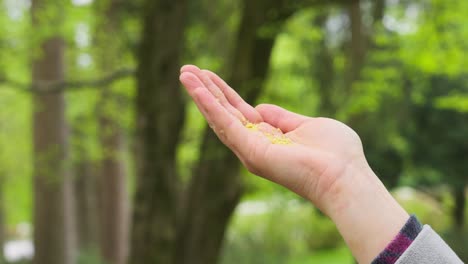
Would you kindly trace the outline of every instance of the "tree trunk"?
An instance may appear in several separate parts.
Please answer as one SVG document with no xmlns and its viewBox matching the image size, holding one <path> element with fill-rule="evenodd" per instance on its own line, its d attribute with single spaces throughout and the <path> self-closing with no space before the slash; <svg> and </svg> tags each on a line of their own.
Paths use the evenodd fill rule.
<svg viewBox="0 0 468 264">
<path fill-rule="evenodd" d="M 94 249 L 98 244 L 98 227 L 97 186 L 96 167 L 94 163 L 87 153 L 88 149 L 86 144 L 87 138 L 86 134 L 81 129 L 81 127 L 78 127 L 73 130 L 74 138 L 77 142 L 73 145 L 77 147 L 74 149 L 76 157 L 74 163 L 74 180 L 75 202 L 76 213 L 77 245 L 78 250 L 80 253 L 87 252 Z M 84 117 L 80 117 L 75 120 L 75 124 L 83 125 L 84 121 Z"/>
<path fill-rule="evenodd" d="M 118 264 L 125 264 L 128 254 L 129 212 L 129 198 L 127 188 L 127 179 L 128 171 L 126 167 L 124 154 L 126 150 L 124 127 L 122 127 L 119 113 L 125 110 L 125 105 L 114 87 L 103 87 L 97 107 L 99 134 L 99 139 L 103 154 L 100 164 L 99 179 L 100 229 L 100 249 L 102 257 L 107 263 Z M 110 73 L 118 68 L 122 49 L 122 36 L 120 18 L 120 13 L 123 2 L 114 0 L 102 2 L 96 2 L 97 15 L 104 17 L 98 20 L 98 25 L 95 33 L 96 45 L 99 51 L 97 55 L 98 66 L 101 73 Z"/>
<path fill-rule="evenodd" d="M 345 94 L 350 95 L 353 83 L 359 79 L 361 71 L 364 65 L 367 48 L 367 40 L 365 33 L 362 14 L 360 5 L 361 1 L 359 0 L 352 0 L 348 8 L 348 14 L 350 26 L 350 39 L 348 51 L 349 54 L 348 57 L 349 58 L 345 81 L 345 85 L 346 89 Z"/>
<path fill-rule="evenodd" d="M 454 202 L 454 207 L 452 213 L 453 218 L 456 230 L 460 230 L 459 231 L 463 230 L 465 222 L 465 211 L 466 205 L 465 188 L 465 184 L 453 187 L 453 193 L 455 204 Z"/>
<path fill-rule="evenodd" d="M 217 263 L 228 222 L 240 198 L 242 191 L 242 180 L 239 172 L 240 164 L 236 156 L 220 142 L 210 128 L 206 128 L 200 152 L 200 158 L 189 185 L 182 214 L 178 242 L 178 258 L 176 263 L 206 264 Z M 282 24 L 292 12 L 284 12 L 283 1 L 253 1 L 245 0 L 243 13 L 231 67 L 232 73 L 229 82 L 248 102 L 253 103 L 259 95 L 268 70 L 271 53 L 276 36 Z M 268 33 L 262 33 L 261 29 L 269 29 Z"/>
<path fill-rule="evenodd" d="M 386 0 L 374 0 L 373 3 L 373 7 L 372 12 L 373 22 L 374 26 L 381 23 L 384 17 L 385 13 L 386 4 Z"/>
<path fill-rule="evenodd" d="M 146 0 L 141 46 L 138 55 L 137 86 L 137 133 L 138 139 L 137 178 L 132 229 L 130 263 L 174 263 L 175 255 L 181 251 L 175 247 L 176 235 L 177 194 L 176 150 L 183 125 L 185 112 L 184 96 L 178 80 L 183 39 L 187 4 L 185 0 Z"/>
<path fill-rule="evenodd" d="M 96 189 L 97 185 L 96 178 L 96 172 L 92 163 L 88 160 L 85 160 L 78 163 L 75 168 L 75 182 L 76 212 L 77 234 L 77 245 L 79 252 L 89 252 L 89 250 L 93 250 L 97 245 L 98 239 L 97 214 L 98 216 L 97 201 L 97 193 Z"/>
<path fill-rule="evenodd" d="M 313 74 L 317 81 L 320 96 L 319 109 L 319 115 L 333 117 L 337 110 L 336 102 L 334 104 L 334 87 L 335 71 L 333 61 L 333 56 L 328 48 L 327 37 L 325 34 L 320 41 L 319 46 L 319 50 L 315 52 L 314 61 L 318 63 L 313 66 Z M 326 24 L 328 20 L 328 12 L 324 10 L 318 14 L 314 20 L 314 26 L 318 27 L 326 33 Z"/>
<path fill-rule="evenodd" d="M 351 95 L 352 84 L 360 79 L 361 73 L 366 61 L 366 56 L 372 47 L 372 37 L 371 35 L 381 23 L 384 15 L 386 6 L 385 4 L 385 0 L 377 0 L 373 1 L 372 10 L 372 30 L 366 32 L 363 13 L 361 9 L 361 0 L 350 0 L 349 6 L 347 11 L 350 25 L 350 38 L 347 53 L 348 51 L 348 64 L 345 79 L 345 94 Z"/>
<path fill-rule="evenodd" d="M 49 93 L 42 93 L 38 92 L 51 82 L 62 81 L 64 77 L 64 41 L 56 35 L 43 40 L 37 50 L 39 54 L 33 54 L 32 70 L 33 96 L 34 111 L 33 116 L 33 142 L 34 164 L 34 243 L 35 249 L 34 264 L 74 264 L 74 229 L 72 204 L 72 188 L 66 162 L 68 155 L 68 135 L 65 117 L 65 101 L 63 92 Z M 44 12 L 48 2 L 44 0 L 32 0 L 32 8 L 33 26 L 36 31 L 50 30 L 52 24 L 59 25 L 59 19 L 46 17 L 54 21 L 45 21 Z M 59 12 L 53 12 L 57 17 Z"/>
<path fill-rule="evenodd" d="M 128 207 L 129 205 L 126 180 L 127 171 L 124 159 L 124 135 L 122 129 L 112 117 L 106 117 L 104 113 L 100 113 L 99 121 L 101 145 L 104 155 L 100 165 L 100 179 L 99 184 L 100 198 L 100 237 L 101 253 L 105 261 L 114 264 L 124 264 L 128 254 L 128 236 L 129 222 Z M 113 100 L 110 95 L 106 100 Z"/>
</svg>

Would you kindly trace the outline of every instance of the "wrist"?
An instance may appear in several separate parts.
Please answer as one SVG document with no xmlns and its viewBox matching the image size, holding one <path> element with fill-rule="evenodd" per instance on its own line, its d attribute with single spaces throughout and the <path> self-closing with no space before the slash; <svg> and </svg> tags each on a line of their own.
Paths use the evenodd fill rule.
<svg viewBox="0 0 468 264">
<path fill-rule="evenodd" d="M 398 204 L 365 161 L 359 163 L 349 164 L 324 197 L 322 210 L 333 220 L 348 246 L 359 263 L 370 263 L 391 241 L 398 233 L 409 217 L 408 213 Z"/>
</svg>

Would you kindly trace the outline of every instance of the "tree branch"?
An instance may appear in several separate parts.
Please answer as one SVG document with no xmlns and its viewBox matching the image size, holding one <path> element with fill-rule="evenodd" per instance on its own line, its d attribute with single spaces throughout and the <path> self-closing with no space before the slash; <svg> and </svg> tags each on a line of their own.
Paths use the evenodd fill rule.
<svg viewBox="0 0 468 264">
<path fill-rule="evenodd" d="M 10 87 L 8 88 L 12 88 L 22 90 L 26 90 L 30 88 L 30 85 L 25 84 L 14 80 L 9 79 L 3 76 L 0 76 L 0 85 L 6 85 Z"/>
<path fill-rule="evenodd" d="M 68 90 L 72 91 L 77 90 L 98 88 L 104 86 L 109 85 L 117 81 L 135 75 L 135 69 L 125 69 L 125 68 L 116 71 L 99 79 L 86 80 L 70 81 L 56 81 L 52 82 L 44 81 L 39 83 L 31 84 L 27 84 L 5 78 L 0 77 L 0 85 L 2 84 L 6 85 L 11 88 L 17 89 L 25 92 L 44 93 L 54 93 L 63 91 Z"/>
</svg>

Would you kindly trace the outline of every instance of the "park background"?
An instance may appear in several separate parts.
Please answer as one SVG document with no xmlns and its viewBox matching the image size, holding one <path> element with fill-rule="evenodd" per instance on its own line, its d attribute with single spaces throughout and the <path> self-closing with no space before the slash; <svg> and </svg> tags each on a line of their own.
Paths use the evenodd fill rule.
<svg viewBox="0 0 468 264">
<path fill-rule="evenodd" d="M 468 261 L 468 243 L 466 191 L 468 174 L 468 0 L 458 0 L 96 0 L 0 0 L 0 243 L 5 247 L 0 263 L 30 263 L 34 250 L 36 264 L 138 264 L 151 263 L 204 264 L 267 263 L 272 264 L 355 263 L 331 221 L 309 203 L 286 190 L 247 172 L 238 161 L 216 138 L 177 80 L 180 66 L 188 62 L 218 72 L 250 103 L 269 102 L 306 115 L 331 117 L 347 123 L 361 136 L 369 163 L 381 179 L 408 211 L 439 232 L 464 260 Z"/>
</svg>

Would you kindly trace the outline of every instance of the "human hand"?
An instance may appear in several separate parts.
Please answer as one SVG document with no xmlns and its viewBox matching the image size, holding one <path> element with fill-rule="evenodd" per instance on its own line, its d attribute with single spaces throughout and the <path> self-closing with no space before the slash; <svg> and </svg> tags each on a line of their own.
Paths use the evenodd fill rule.
<svg viewBox="0 0 468 264">
<path fill-rule="evenodd" d="M 332 119 L 322 118 L 312 118 L 293 113 L 274 105 L 263 104 L 254 108 L 246 103 L 239 95 L 214 73 L 190 65 L 182 67 L 180 79 L 211 126 L 222 142 L 232 149 L 249 171 L 282 185 L 310 200 L 327 214 L 329 201 L 337 202 L 340 182 L 350 174 L 344 173 L 352 167 L 366 168 L 367 164 L 365 160 L 360 140 L 356 133 L 344 124 Z"/>
<path fill-rule="evenodd" d="M 262 104 L 254 108 L 248 104 L 216 74 L 206 70 L 201 70 L 195 66 L 187 65 L 181 68 L 180 79 L 211 127 L 223 143 L 229 147 L 239 158 L 249 171 L 286 187 L 311 201 L 333 220 L 341 234 L 359 263 L 370 263 L 394 237 L 409 217 L 405 210 L 396 202 L 367 164 L 359 137 L 352 129 L 340 122 L 325 118 L 312 118 L 293 113 L 274 105 Z"/>
</svg>

